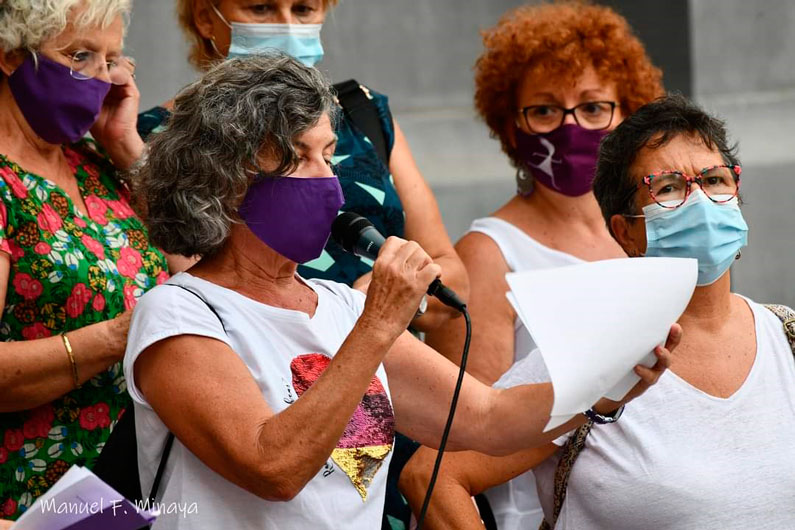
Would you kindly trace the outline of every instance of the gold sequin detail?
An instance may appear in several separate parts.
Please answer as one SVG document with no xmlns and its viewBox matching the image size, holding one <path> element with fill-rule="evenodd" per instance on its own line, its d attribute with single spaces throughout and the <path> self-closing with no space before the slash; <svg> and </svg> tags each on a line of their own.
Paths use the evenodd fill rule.
<svg viewBox="0 0 795 530">
<path fill-rule="evenodd" d="M 363 503 L 367 498 L 367 489 L 392 448 L 392 444 L 354 448 L 334 449 L 331 456 L 334 461 L 347 475 L 362 498 Z"/>
</svg>

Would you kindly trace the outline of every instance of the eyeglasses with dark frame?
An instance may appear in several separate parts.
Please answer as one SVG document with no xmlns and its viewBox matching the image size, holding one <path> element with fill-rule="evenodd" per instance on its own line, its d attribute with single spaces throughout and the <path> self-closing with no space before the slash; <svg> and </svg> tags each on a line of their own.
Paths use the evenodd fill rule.
<svg viewBox="0 0 795 530">
<path fill-rule="evenodd" d="M 609 128 L 613 118 L 616 102 L 610 101 L 588 101 L 571 108 L 566 108 L 556 105 L 534 105 L 523 107 L 518 111 L 522 116 L 529 130 L 537 134 L 550 132 L 560 127 L 568 114 L 572 114 L 577 124 L 585 129 L 594 130 L 603 130 Z"/>
<path fill-rule="evenodd" d="M 666 209 L 676 209 L 683 205 L 692 192 L 692 185 L 695 181 L 709 199 L 716 204 L 726 204 L 739 194 L 741 169 L 740 165 L 717 165 L 703 168 L 698 175 L 691 176 L 677 170 L 664 170 L 655 172 L 643 177 L 642 183 L 637 184 L 627 194 L 623 202 L 627 204 L 630 199 L 643 185 L 647 186 L 651 199 L 657 204 Z M 625 215 L 625 217 L 644 217 L 641 215 Z"/>
</svg>

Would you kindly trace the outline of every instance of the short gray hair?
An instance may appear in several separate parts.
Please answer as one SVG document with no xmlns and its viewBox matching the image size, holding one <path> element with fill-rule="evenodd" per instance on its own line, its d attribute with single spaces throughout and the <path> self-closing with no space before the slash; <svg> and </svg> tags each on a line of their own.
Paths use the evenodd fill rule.
<svg viewBox="0 0 795 530">
<path fill-rule="evenodd" d="M 328 83 L 321 73 L 285 55 L 275 54 L 227 60 L 214 67 L 201 78 L 181 91 L 176 98 L 174 111 L 164 131 L 152 136 L 147 154 L 132 174 L 137 191 L 146 202 L 147 221 L 153 243 L 168 253 L 190 256 L 211 254 L 219 250 L 227 238 L 232 222 L 239 222 L 237 211 L 256 172 L 266 178 L 293 173 L 300 162 L 293 144 L 296 138 L 317 124 L 323 115 L 328 115 L 334 124 L 337 109 Z M 261 173 L 259 159 L 264 155 L 279 161 L 278 167 L 267 173 Z"/>
<path fill-rule="evenodd" d="M 31 52 L 36 52 L 45 41 L 56 37 L 64 31 L 69 23 L 73 22 L 78 28 L 97 27 L 107 28 L 120 14 L 126 19 L 130 12 L 132 0 L 0 0 L 0 49 L 6 52 L 24 49 Z M 86 7 L 77 19 L 72 19 L 72 10 Z"/>
</svg>

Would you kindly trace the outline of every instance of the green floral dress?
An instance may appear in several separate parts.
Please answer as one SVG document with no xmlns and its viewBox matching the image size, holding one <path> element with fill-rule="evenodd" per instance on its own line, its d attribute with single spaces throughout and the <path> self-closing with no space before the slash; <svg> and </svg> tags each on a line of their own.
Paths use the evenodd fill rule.
<svg viewBox="0 0 795 530">
<path fill-rule="evenodd" d="M 64 191 L 49 180 L 28 172 L 0 154 L 0 250 L 11 256 L 11 263 L 4 308 L 0 325 L 0 341 L 32 340 L 55 335 L 109 319 L 133 307 L 141 294 L 168 278 L 167 264 L 162 254 L 149 244 L 147 230 L 131 209 L 127 190 L 115 177 L 115 170 L 93 141 L 84 140 L 77 144 L 62 148 L 74 172 L 88 212 L 82 215 Z M 129 402 L 121 366 L 118 362 L 83 385 L 51 403 L 26 411 L 0 414 L 0 518 L 16 519 L 73 464 L 92 467 L 111 430 Z M 64 350 L 64 371 L 69 370 L 69 360 Z"/>
</svg>

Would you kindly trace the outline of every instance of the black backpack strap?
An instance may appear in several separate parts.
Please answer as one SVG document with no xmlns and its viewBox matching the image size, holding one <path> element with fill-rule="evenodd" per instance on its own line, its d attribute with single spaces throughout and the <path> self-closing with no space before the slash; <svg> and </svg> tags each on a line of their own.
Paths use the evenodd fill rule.
<svg viewBox="0 0 795 530">
<path fill-rule="evenodd" d="M 765 307 L 776 315 L 781 321 L 783 325 L 785 333 L 794 356 L 795 356 L 795 311 L 787 306 L 772 304 L 766 304 Z"/>
<path fill-rule="evenodd" d="M 175 437 L 173 433 L 169 432 L 166 439 L 163 452 L 155 477 L 153 484 L 148 497 L 150 501 L 150 505 L 154 505 L 158 491 Z M 178 287 L 192 294 L 201 300 L 212 312 L 218 319 L 226 334 L 226 329 L 222 319 L 215 309 L 210 303 L 206 301 L 204 297 L 194 290 L 183 285 L 166 283 L 162 285 Z"/>
<path fill-rule="evenodd" d="M 564 449 L 556 469 L 554 481 L 554 500 L 552 520 L 549 522 L 544 518 L 538 530 L 552 530 L 555 526 L 566 497 L 567 487 L 571 472 L 576 461 L 585 446 L 586 439 L 592 428 L 594 422 L 589 421 L 579 427 L 569 439 Z"/>
<path fill-rule="evenodd" d="M 378 110 L 370 95 L 369 90 L 354 79 L 332 85 L 336 92 L 338 100 L 344 112 L 359 130 L 366 135 L 371 142 L 378 156 L 388 169 L 389 165 L 389 154 L 387 149 L 386 140 Z"/>
<path fill-rule="evenodd" d="M 223 320 L 213 306 L 199 293 L 193 289 L 183 285 L 166 283 L 162 285 L 178 287 L 192 294 L 204 303 L 207 307 L 216 317 L 224 330 L 225 333 L 227 333 Z"/>
<path fill-rule="evenodd" d="M 155 477 L 153 484 L 148 497 L 150 502 L 150 506 L 154 506 L 157 501 L 157 494 L 173 443 L 175 437 L 173 433 L 169 432 L 167 436 L 162 456 Z"/>
</svg>

